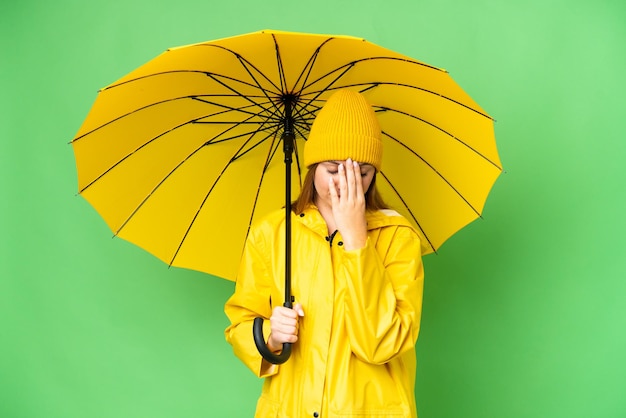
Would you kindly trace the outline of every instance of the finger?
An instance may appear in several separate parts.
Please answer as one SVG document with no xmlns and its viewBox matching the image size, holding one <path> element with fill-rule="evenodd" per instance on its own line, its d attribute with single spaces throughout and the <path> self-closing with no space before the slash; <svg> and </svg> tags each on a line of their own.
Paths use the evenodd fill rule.
<svg viewBox="0 0 626 418">
<path fill-rule="evenodd" d="M 273 330 L 283 329 L 286 327 L 297 327 L 297 314 L 290 309 L 288 310 L 292 312 L 287 312 L 280 310 L 275 309 L 272 314 L 270 318 L 270 323 Z"/>
<path fill-rule="evenodd" d="M 288 324 L 284 324 L 276 321 L 271 321 L 271 332 L 276 335 L 298 335 L 298 328 L 297 323 Z"/>
<path fill-rule="evenodd" d="M 363 196 L 364 196 L 363 185 L 363 177 L 362 177 L 359 163 L 355 161 L 353 163 L 355 179 L 356 187 L 356 197 L 359 198 Z"/>
<path fill-rule="evenodd" d="M 280 317 L 293 318 L 297 318 L 297 314 L 293 309 L 281 306 L 280 306 L 273 308 L 273 314 L 276 314 L 282 316 Z"/>
<path fill-rule="evenodd" d="M 272 340 L 272 345 L 279 346 L 285 343 L 293 343 L 297 342 L 298 338 L 297 335 L 290 334 L 286 334 L 279 331 L 272 331 L 270 337 Z"/>
<path fill-rule="evenodd" d="M 281 326 L 272 327 L 272 332 L 273 332 L 285 335 L 298 335 L 298 328 L 299 327 L 295 326 L 279 325 Z"/>
<path fill-rule="evenodd" d="M 335 208 L 338 204 L 338 200 L 339 200 L 337 191 L 335 183 L 333 177 L 329 177 L 329 182 L 328 187 L 331 200 L 331 205 Z"/>
<path fill-rule="evenodd" d="M 270 319 L 271 325 L 274 327 L 279 327 L 283 329 L 290 327 L 297 327 L 298 321 L 296 318 L 287 317 L 278 315 L 276 316 L 272 316 Z"/>
<path fill-rule="evenodd" d="M 280 341 L 281 345 L 283 343 L 293 343 L 297 342 L 298 338 L 298 336 L 297 335 L 289 334 L 280 334 L 280 333 L 276 335 L 276 340 Z"/>
<path fill-rule="evenodd" d="M 346 168 L 344 163 L 340 163 L 338 167 L 339 187 L 339 198 L 343 201 L 345 201 L 345 197 L 346 199 L 348 193 L 347 189 L 346 172 Z"/>
<path fill-rule="evenodd" d="M 293 308 L 294 311 L 301 317 L 305 316 L 304 315 L 304 311 L 302 306 L 300 303 L 296 303 Z"/>
<path fill-rule="evenodd" d="M 356 188 L 355 190 L 355 178 L 354 165 L 352 159 L 348 158 L 345 163 L 346 168 L 345 172 L 346 178 L 346 184 L 347 192 L 346 197 L 351 200 L 354 200 Z"/>
</svg>

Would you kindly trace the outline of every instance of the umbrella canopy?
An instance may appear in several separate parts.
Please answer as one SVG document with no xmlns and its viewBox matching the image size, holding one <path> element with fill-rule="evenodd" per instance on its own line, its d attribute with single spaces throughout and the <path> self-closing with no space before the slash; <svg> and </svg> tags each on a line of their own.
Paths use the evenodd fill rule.
<svg viewBox="0 0 626 418">
<path fill-rule="evenodd" d="M 291 193 L 297 195 L 306 170 L 302 165 L 303 146 L 316 113 L 335 90 L 345 88 L 361 91 L 376 110 L 383 132 L 383 164 L 376 183 L 387 203 L 412 221 L 422 236 L 423 254 L 436 251 L 446 239 L 479 216 L 492 185 L 502 171 L 496 147 L 492 119 L 453 80 L 447 72 L 355 37 L 264 31 L 170 49 L 99 92 L 92 109 L 72 142 L 76 159 L 80 194 L 92 204 L 116 235 L 138 245 L 170 265 L 194 269 L 234 281 L 249 225 L 264 214 L 285 205 L 285 170 L 282 139 L 286 123 L 293 128 L 294 163 L 291 167 Z"/>
</svg>

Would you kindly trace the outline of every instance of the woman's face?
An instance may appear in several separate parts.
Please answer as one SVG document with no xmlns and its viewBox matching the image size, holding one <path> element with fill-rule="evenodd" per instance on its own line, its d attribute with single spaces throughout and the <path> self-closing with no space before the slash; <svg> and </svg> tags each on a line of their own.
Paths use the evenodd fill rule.
<svg viewBox="0 0 626 418">
<path fill-rule="evenodd" d="M 343 164 L 346 168 L 346 161 L 328 161 L 319 163 L 316 169 L 314 179 L 314 183 L 316 194 L 315 202 L 317 206 L 324 205 L 330 207 L 331 203 L 329 187 L 329 178 L 332 177 L 338 194 L 339 196 L 339 191 L 338 187 L 339 183 L 339 164 Z M 367 192 L 376 172 L 374 166 L 367 164 L 359 165 L 360 175 L 355 177 L 357 181 L 361 180 L 364 193 Z"/>
</svg>

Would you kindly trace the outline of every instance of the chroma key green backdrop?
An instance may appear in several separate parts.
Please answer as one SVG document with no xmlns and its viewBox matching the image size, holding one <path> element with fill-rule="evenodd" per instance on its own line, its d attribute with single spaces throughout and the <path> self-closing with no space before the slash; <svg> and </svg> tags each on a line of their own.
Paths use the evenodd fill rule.
<svg viewBox="0 0 626 418">
<path fill-rule="evenodd" d="M 425 260 L 427 274 L 422 328 L 416 351 L 419 359 L 416 392 L 420 418 L 626 418 L 626 134 L 625 130 L 626 6 L 622 0 L 518 1 L 402 0 L 238 1 L 161 0 L 55 1 L 3 1 L 0 7 L 0 373 L 0 418 L 252 417 L 261 383 L 234 357 L 222 334 L 227 324 L 222 305 L 233 290 L 233 283 L 191 271 L 169 268 L 142 250 L 112 236 L 95 211 L 78 195 L 71 140 L 87 114 L 98 90 L 170 47 L 268 29 L 355 35 L 447 70 L 497 120 L 496 133 L 505 173 L 497 182 L 484 210 L 484 219 L 472 223 Z"/>
</svg>

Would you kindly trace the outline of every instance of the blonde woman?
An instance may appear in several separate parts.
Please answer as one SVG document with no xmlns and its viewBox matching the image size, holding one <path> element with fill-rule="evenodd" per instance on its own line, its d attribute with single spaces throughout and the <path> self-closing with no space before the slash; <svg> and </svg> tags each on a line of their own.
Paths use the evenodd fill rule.
<svg viewBox="0 0 626 418">
<path fill-rule="evenodd" d="M 296 301 L 292 309 L 281 306 L 284 283 L 284 211 L 277 210 L 251 228 L 244 252 L 234 294 L 226 303 L 225 311 L 231 322 L 225 332 L 227 340 L 243 363 L 265 381 L 257 406 L 256 417 L 416 417 L 414 386 L 416 364 L 414 347 L 418 336 L 422 301 L 423 275 L 419 237 L 410 223 L 397 213 L 386 208 L 376 189 L 376 176 L 381 167 L 382 153 L 381 131 L 373 109 L 361 94 L 342 89 L 329 98 L 315 120 L 304 150 L 305 164 L 309 167 L 300 196 L 292 205 L 292 292 Z M 276 365 L 266 362 L 255 347 L 252 335 L 252 322 L 258 316 L 266 318 L 264 332 L 269 349 L 279 353 L 284 343 L 293 343 L 291 358 L 284 364 Z"/>
</svg>

